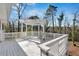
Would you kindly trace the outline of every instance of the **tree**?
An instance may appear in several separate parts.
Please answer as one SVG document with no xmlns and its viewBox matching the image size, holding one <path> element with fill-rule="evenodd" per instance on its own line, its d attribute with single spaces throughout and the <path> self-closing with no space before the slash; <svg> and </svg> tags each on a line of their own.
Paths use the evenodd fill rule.
<svg viewBox="0 0 79 59">
<path fill-rule="evenodd" d="M 67 32 L 66 28 L 67 30 L 67 28 L 66 24 L 67 26 L 67 17 L 65 17 L 64 24 L 64 31 L 65 35 Z"/>
<path fill-rule="evenodd" d="M 14 32 L 15 31 L 14 22 L 12 20 L 12 32 Z"/>
<path fill-rule="evenodd" d="M 9 32 L 12 32 L 12 25 L 10 21 L 9 22 Z"/>
<path fill-rule="evenodd" d="M 39 17 L 37 16 L 33 16 L 29 17 L 29 19 L 39 19 Z"/>
<path fill-rule="evenodd" d="M 58 19 L 59 25 L 59 33 L 61 33 L 61 27 L 62 21 L 64 17 L 64 13 L 62 11 L 61 16 L 60 14 Z"/>
<path fill-rule="evenodd" d="M 21 3 L 17 3 L 19 4 L 15 4 L 13 9 L 17 12 L 17 17 L 18 15 L 17 19 L 21 19 L 23 15 L 23 13 L 26 8 L 27 4 Z"/>
<path fill-rule="evenodd" d="M 23 15 L 23 13 L 26 8 L 27 4 L 19 3 L 20 4 L 16 4 L 15 3 L 14 8 L 17 13 L 18 18 L 17 16 L 18 22 L 18 33 L 20 30 L 20 24 L 19 19 L 21 19 Z"/>
<path fill-rule="evenodd" d="M 73 22 L 72 33 L 72 41 L 74 46 L 78 46 L 75 44 L 76 34 L 77 34 L 76 29 L 76 22 L 79 15 L 77 10 L 74 14 Z"/>
<path fill-rule="evenodd" d="M 75 23 L 76 21 L 77 13 L 74 13 L 73 25 L 72 30 L 72 39 L 73 45 L 75 45 L 74 40 L 75 42 Z"/>
<path fill-rule="evenodd" d="M 46 11 L 46 15 L 45 13 L 46 17 L 52 18 L 52 23 L 53 29 L 52 29 L 54 33 L 54 16 L 57 10 L 57 7 L 50 5 L 49 6 L 47 10 Z"/>
<path fill-rule="evenodd" d="M 18 19 L 18 32 L 20 32 L 20 21 Z"/>
</svg>

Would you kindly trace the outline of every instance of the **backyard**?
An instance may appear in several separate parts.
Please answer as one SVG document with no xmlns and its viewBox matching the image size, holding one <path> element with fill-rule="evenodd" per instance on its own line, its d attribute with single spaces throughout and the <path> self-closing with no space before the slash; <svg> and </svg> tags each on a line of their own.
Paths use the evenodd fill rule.
<svg viewBox="0 0 79 59">
<path fill-rule="evenodd" d="M 16 4 L 9 3 L 5 3 L 1 4 L 0 2 L 0 56 L 79 56 L 79 12 L 77 7 L 79 7 L 79 6 L 78 2 L 77 4 L 72 3 L 74 4 L 68 3 L 70 4 L 63 3 L 65 4 L 61 3 L 37 3 L 33 4 L 29 3 L 31 4 L 25 3 L 14 3 Z"/>
</svg>

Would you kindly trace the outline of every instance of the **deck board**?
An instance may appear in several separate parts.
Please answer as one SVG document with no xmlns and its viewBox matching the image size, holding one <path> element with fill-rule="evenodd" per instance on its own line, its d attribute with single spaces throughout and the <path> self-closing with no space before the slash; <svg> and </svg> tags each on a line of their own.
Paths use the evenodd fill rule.
<svg viewBox="0 0 79 59">
<path fill-rule="evenodd" d="M 40 56 L 40 48 L 33 42 L 26 40 L 27 41 L 18 42 L 18 43 L 21 47 L 27 54 L 29 56 Z"/>
<path fill-rule="evenodd" d="M 9 41 L 4 41 L 0 43 L 0 56 L 28 56 L 26 55 L 31 56 L 40 56 L 40 49 L 34 42 L 27 40 L 22 41 L 18 42 L 14 41 L 15 40 L 11 40 Z"/>
<path fill-rule="evenodd" d="M 16 41 L 3 41 L 5 42 L 1 42 L 0 45 L 0 56 L 25 56 L 26 54 L 18 44 Z"/>
</svg>

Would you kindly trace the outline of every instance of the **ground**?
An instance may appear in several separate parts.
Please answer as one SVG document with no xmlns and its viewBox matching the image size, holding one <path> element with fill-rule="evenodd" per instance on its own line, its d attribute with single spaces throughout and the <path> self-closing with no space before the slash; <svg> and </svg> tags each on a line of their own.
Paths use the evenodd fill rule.
<svg viewBox="0 0 79 59">
<path fill-rule="evenodd" d="M 73 46 L 73 44 L 70 40 L 68 43 L 68 50 L 67 54 L 71 56 L 79 56 L 79 46 Z M 78 45 L 79 45 L 79 42 L 74 42 Z"/>
</svg>

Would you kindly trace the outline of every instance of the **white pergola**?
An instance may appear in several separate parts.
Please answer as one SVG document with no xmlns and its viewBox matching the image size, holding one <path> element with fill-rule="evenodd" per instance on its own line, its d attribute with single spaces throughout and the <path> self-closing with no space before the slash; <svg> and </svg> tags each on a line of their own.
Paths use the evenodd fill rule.
<svg viewBox="0 0 79 59">
<path fill-rule="evenodd" d="M 38 36 L 40 31 L 40 26 L 42 26 L 43 28 L 43 34 L 45 31 L 45 27 L 44 27 L 47 23 L 47 20 L 43 19 L 44 20 L 36 19 L 27 19 L 25 20 L 20 20 L 21 24 L 21 32 L 23 32 L 23 22 L 26 26 L 26 36 L 27 34 L 27 25 L 31 25 L 32 26 L 31 29 L 31 35 L 33 35 L 33 26 L 38 26 Z"/>
</svg>

